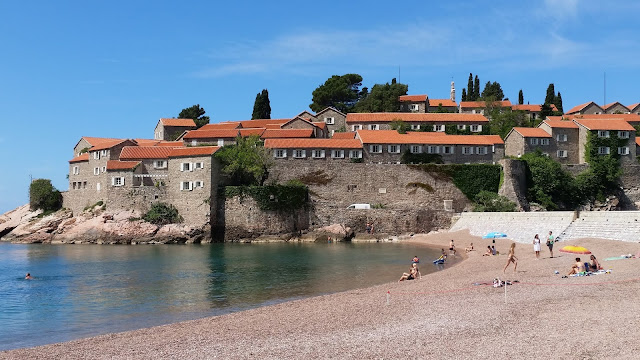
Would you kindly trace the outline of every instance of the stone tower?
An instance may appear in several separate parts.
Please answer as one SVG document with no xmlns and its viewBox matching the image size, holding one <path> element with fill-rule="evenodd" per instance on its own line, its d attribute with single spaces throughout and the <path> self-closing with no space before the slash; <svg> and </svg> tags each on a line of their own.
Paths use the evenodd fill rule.
<svg viewBox="0 0 640 360">
<path fill-rule="evenodd" d="M 451 82 L 450 99 L 455 102 L 455 90 L 454 81 Z"/>
</svg>

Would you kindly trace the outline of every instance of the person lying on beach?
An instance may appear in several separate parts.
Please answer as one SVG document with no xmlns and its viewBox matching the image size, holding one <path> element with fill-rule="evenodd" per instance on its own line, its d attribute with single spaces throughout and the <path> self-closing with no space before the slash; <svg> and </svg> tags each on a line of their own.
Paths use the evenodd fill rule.
<svg viewBox="0 0 640 360">
<path fill-rule="evenodd" d="M 398 281 L 399 282 L 406 280 L 412 280 L 421 278 L 421 275 L 418 268 L 416 263 L 413 263 L 410 268 L 409 273 L 404 273 Z"/>
<path fill-rule="evenodd" d="M 492 256 L 493 254 L 491 247 L 492 246 L 487 246 L 487 251 L 482 255 L 485 256 Z"/>
<path fill-rule="evenodd" d="M 473 243 L 470 243 L 470 246 L 465 248 L 465 252 L 475 251 L 474 250 Z"/>
<path fill-rule="evenodd" d="M 503 274 L 505 272 L 510 263 L 514 262 L 514 273 L 516 272 L 517 266 L 517 259 L 515 255 L 515 243 L 512 243 L 508 255 L 507 262 L 503 270 Z"/>
<path fill-rule="evenodd" d="M 571 271 L 570 271 L 568 275 L 578 274 L 585 273 L 586 271 L 584 264 L 581 260 L 581 258 L 577 257 L 579 258 L 575 258 L 576 263 L 572 265 Z"/>
<path fill-rule="evenodd" d="M 590 257 L 591 263 L 589 264 L 591 271 L 597 271 L 603 269 L 594 255 L 591 255 Z"/>
</svg>

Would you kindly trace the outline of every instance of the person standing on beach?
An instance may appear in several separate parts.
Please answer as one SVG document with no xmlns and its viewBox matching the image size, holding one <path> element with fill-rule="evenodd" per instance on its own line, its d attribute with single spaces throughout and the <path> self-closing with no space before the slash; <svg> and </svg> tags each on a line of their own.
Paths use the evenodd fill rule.
<svg viewBox="0 0 640 360">
<path fill-rule="evenodd" d="M 533 242 L 534 250 L 536 256 L 536 260 L 540 259 L 539 258 L 541 248 L 540 244 L 541 242 L 538 234 L 535 234 Z"/>
<path fill-rule="evenodd" d="M 517 264 L 517 259 L 515 255 L 515 243 L 512 243 L 510 248 L 507 260 L 507 262 L 503 270 L 503 274 L 504 273 L 511 262 L 515 263 L 514 264 L 514 273 L 516 272 Z"/>
<path fill-rule="evenodd" d="M 455 257 L 456 251 L 454 244 L 454 241 L 455 240 L 451 239 L 450 244 L 449 250 L 451 254 L 452 252 Z"/>
<path fill-rule="evenodd" d="M 554 257 L 553 254 L 554 236 L 552 235 L 552 231 L 549 231 L 549 235 L 546 244 L 548 246 L 550 253 L 550 257 L 552 258 Z"/>
</svg>

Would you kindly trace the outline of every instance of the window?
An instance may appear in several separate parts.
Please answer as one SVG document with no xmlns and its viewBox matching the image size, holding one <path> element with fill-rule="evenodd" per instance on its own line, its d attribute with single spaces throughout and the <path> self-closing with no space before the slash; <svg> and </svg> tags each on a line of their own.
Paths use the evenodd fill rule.
<svg viewBox="0 0 640 360">
<path fill-rule="evenodd" d="M 452 146 L 443 146 L 442 149 L 442 153 L 445 154 L 454 154 L 454 147 Z"/>
<path fill-rule="evenodd" d="M 382 147 L 379 145 L 370 145 L 369 148 L 370 152 L 373 153 L 381 153 L 382 151 Z"/>
<path fill-rule="evenodd" d="M 567 134 L 557 134 L 556 136 L 556 140 L 559 142 L 566 142 L 567 140 Z"/>
<path fill-rule="evenodd" d="M 478 146 L 480 147 L 476 147 L 476 154 L 481 155 L 486 155 L 487 153 L 487 147 L 485 146 Z"/>
<path fill-rule="evenodd" d="M 538 138 L 530 138 L 530 145 L 538 145 Z"/>
<path fill-rule="evenodd" d="M 193 139 L 191 142 L 191 146 L 197 146 L 198 143 L 197 140 Z"/>
<path fill-rule="evenodd" d="M 274 153 L 274 157 L 279 158 L 286 158 L 287 156 L 287 151 L 283 149 L 276 149 Z"/>
<path fill-rule="evenodd" d="M 180 190 L 183 191 L 189 191 L 193 190 L 193 182 L 185 181 L 180 183 Z"/>
<path fill-rule="evenodd" d="M 204 184 L 203 181 L 195 181 L 194 183 L 194 187 L 199 188 L 203 188 Z"/>
<path fill-rule="evenodd" d="M 622 139 L 628 139 L 629 137 L 629 132 L 627 131 L 618 131 L 618 137 Z"/>
<path fill-rule="evenodd" d="M 427 148 L 427 152 L 430 154 L 435 154 L 439 153 L 439 146 L 428 146 Z"/>
<path fill-rule="evenodd" d="M 186 163 L 181 163 L 181 171 L 192 171 L 192 164 L 188 162 L 184 162 Z"/>
<path fill-rule="evenodd" d="M 352 125 L 352 131 L 362 130 L 360 129 L 362 129 L 362 125 Z"/>
<path fill-rule="evenodd" d="M 362 158 L 362 151 L 360 150 L 351 150 L 350 153 L 350 158 Z"/>
<path fill-rule="evenodd" d="M 315 158 L 325 158 L 325 150 L 321 150 L 315 149 L 316 150 L 312 150 L 312 157 Z"/>
<path fill-rule="evenodd" d="M 105 157 L 103 156 L 108 156 L 108 150 L 101 150 L 100 156 Z"/>
<path fill-rule="evenodd" d="M 414 130 L 420 130 L 420 125 L 418 124 L 411 124 L 411 129 Z"/>
<path fill-rule="evenodd" d="M 443 125 L 433 125 L 433 131 L 438 132 L 444 132 L 445 130 L 445 126 Z"/>
<path fill-rule="evenodd" d="M 167 161 L 163 160 L 158 160 L 154 161 L 154 168 L 157 169 L 165 169 L 167 166 Z"/>
<path fill-rule="evenodd" d="M 87 181 L 83 181 L 85 182 L 82 182 L 82 188 L 85 189 L 87 188 Z"/>
<path fill-rule="evenodd" d="M 104 166 L 101 168 L 101 172 L 104 173 L 106 170 L 106 166 Z"/>
<path fill-rule="evenodd" d="M 473 132 L 481 132 L 482 130 L 482 125 L 471 125 L 470 127 L 470 131 Z"/>
<path fill-rule="evenodd" d="M 598 150 L 598 154 L 602 155 L 606 155 L 610 153 L 610 148 L 608 147 L 599 147 Z"/>
<path fill-rule="evenodd" d="M 422 153 L 422 146 L 416 145 L 411 145 L 410 150 L 410 152 L 415 154 L 416 153 Z"/>
<path fill-rule="evenodd" d="M 540 145 L 547 146 L 549 145 L 549 139 L 547 138 L 543 138 L 541 139 L 540 140 Z"/>
<path fill-rule="evenodd" d="M 398 145 L 389 145 L 388 148 L 388 152 L 391 153 L 400 153 L 400 146 Z"/>
<path fill-rule="evenodd" d="M 125 181 L 124 177 L 112 177 L 112 186 L 123 186 Z"/>
<path fill-rule="evenodd" d="M 74 166 L 73 169 L 72 173 L 75 175 L 78 175 L 79 173 L 79 168 L 78 166 Z"/>
<path fill-rule="evenodd" d="M 603 130 L 599 130 L 598 133 L 598 137 L 602 138 L 606 138 L 610 137 L 609 131 Z"/>
<path fill-rule="evenodd" d="M 325 123 L 329 125 L 331 125 L 335 124 L 335 120 L 334 117 L 325 117 L 324 120 Z"/>
<path fill-rule="evenodd" d="M 457 127 L 458 130 L 464 130 L 466 129 L 466 125 L 464 124 L 458 124 Z"/>
<path fill-rule="evenodd" d="M 203 169 L 204 167 L 204 163 L 202 162 L 198 162 L 194 163 L 194 168 L 197 169 Z"/>
<path fill-rule="evenodd" d="M 306 156 L 306 150 L 304 150 L 296 149 L 295 151 L 294 149 L 293 157 L 296 158 L 305 158 Z"/>
<path fill-rule="evenodd" d="M 618 150 L 618 154 L 621 155 L 628 155 L 629 153 L 629 147 L 619 147 Z"/>
<path fill-rule="evenodd" d="M 217 146 L 221 147 L 224 146 L 224 139 L 217 139 Z"/>
<path fill-rule="evenodd" d="M 413 111 L 419 111 L 419 105 L 417 104 L 411 104 L 410 106 L 410 110 Z"/>
<path fill-rule="evenodd" d="M 332 158 L 344 158 L 344 150 L 332 150 Z"/>
<path fill-rule="evenodd" d="M 557 157 L 560 158 L 566 158 L 567 156 L 567 151 L 565 150 L 558 150 L 557 153 Z"/>
<path fill-rule="evenodd" d="M 96 190 L 99 191 L 101 190 L 101 183 L 96 183 Z"/>
<path fill-rule="evenodd" d="M 100 159 L 100 153 L 97 151 L 93 153 L 93 158 L 97 160 Z"/>
<path fill-rule="evenodd" d="M 379 130 L 379 125 L 377 124 L 370 124 L 369 127 L 370 130 Z"/>
<path fill-rule="evenodd" d="M 462 149 L 462 154 L 466 155 L 470 155 L 473 154 L 473 147 L 467 146 L 463 146 Z"/>
<path fill-rule="evenodd" d="M 95 169 L 94 167 L 94 175 L 99 175 L 100 171 L 100 168 L 96 167 Z"/>
</svg>

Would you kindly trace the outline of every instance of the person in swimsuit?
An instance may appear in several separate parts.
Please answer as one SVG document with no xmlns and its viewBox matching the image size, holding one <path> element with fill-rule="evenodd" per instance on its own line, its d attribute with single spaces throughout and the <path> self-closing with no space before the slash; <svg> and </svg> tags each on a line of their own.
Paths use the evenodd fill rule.
<svg viewBox="0 0 640 360">
<path fill-rule="evenodd" d="M 491 247 L 492 246 L 487 246 L 487 251 L 482 255 L 485 256 L 492 256 L 493 254 Z"/>
<path fill-rule="evenodd" d="M 399 282 L 406 280 L 412 280 L 421 278 L 421 275 L 419 271 L 418 267 L 416 263 L 413 263 L 410 268 L 409 273 L 404 273 L 398 281 Z"/>
<path fill-rule="evenodd" d="M 451 254 L 452 252 L 455 257 L 456 251 L 454 244 L 454 242 L 453 238 L 450 242 L 450 245 L 449 250 Z"/>
<path fill-rule="evenodd" d="M 584 263 L 580 260 L 582 259 L 578 257 L 579 258 L 575 258 L 576 263 L 573 265 L 572 266 L 571 271 L 567 274 L 569 275 L 585 273 L 586 271 Z"/>
<path fill-rule="evenodd" d="M 597 271 L 603 269 L 594 255 L 592 255 L 590 256 L 591 264 L 590 262 L 590 267 L 592 270 L 593 271 Z"/>
<path fill-rule="evenodd" d="M 503 274 L 505 272 L 510 263 L 514 262 L 514 273 L 516 272 L 517 266 L 517 259 L 515 255 L 515 243 L 512 243 L 510 248 L 507 260 L 507 262 L 503 270 Z"/>
<path fill-rule="evenodd" d="M 31 273 L 27 273 L 25 277 L 26 281 L 27 280 L 33 279 L 31 275 L 29 274 Z"/>
<path fill-rule="evenodd" d="M 537 233 L 534 237 L 533 243 L 535 255 L 536 255 L 536 260 L 540 259 L 539 258 L 540 252 L 540 241 L 539 236 Z"/>
</svg>

